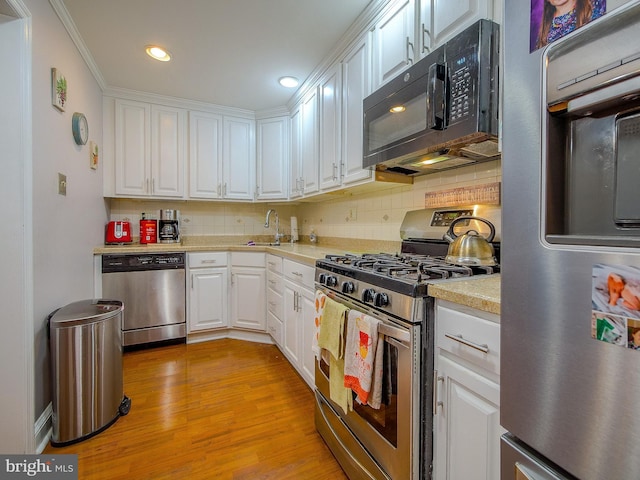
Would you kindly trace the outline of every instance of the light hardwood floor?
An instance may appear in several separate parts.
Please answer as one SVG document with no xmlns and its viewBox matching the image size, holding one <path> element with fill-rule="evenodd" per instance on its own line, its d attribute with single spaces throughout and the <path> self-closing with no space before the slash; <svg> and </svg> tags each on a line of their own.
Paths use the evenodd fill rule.
<svg viewBox="0 0 640 480">
<path fill-rule="evenodd" d="M 189 345 L 176 345 L 124 353 L 124 391 L 132 400 L 131 413 L 119 419 L 109 428 L 91 439 L 63 448 L 46 447 L 45 453 L 74 453 L 79 455 L 79 480 L 106 479 L 211 479 L 232 480 L 247 479 L 346 480 L 346 477 L 314 427 L 314 395 L 276 346 L 225 339 Z"/>
</svg>

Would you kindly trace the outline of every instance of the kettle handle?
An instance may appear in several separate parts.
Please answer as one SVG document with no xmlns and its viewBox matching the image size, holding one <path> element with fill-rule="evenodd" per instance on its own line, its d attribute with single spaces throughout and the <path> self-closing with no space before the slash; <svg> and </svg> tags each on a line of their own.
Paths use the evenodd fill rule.
<svg viewBox="0 0 640 480">
<path fill-rule="evenodd" d="M 492 242 L 495 236 L 495 228 L 493 224 L 489 221 L 481 217 L 467 216 L 459 216 L 451 222 L 448 231 L 444 234 L 443 238 L 447 241 L 452 242 L 458 237 L 453 230 L 455 225 L 459 222 L 465 220 L 474 220 L 482 222 L 486 224 L 490 229 L 490 233 L 486 238 L 487 242 Z"/>
</svg>

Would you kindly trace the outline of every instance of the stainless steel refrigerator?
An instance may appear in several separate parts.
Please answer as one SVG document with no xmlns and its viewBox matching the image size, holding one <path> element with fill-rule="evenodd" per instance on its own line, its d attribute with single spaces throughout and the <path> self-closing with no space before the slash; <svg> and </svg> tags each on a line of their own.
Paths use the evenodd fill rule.
<svg viewBox="0 0 640 480">
<path fill-rule="evenodd" d="M 501 319 L 501 425 L 509 432 L 501 440 L 501 479 L 540 479 L 623 480 L 640 478 L 640 349 L 640 272 L 640 0 L 592 0 L 591 16 L 581 25 L 545 25 L 541 9 L 548 0 L 505 0 L 504 32 L 502 266 Z M 548 43 L 541 47 L 536 38 L 539 32 Z"/>
</svg>

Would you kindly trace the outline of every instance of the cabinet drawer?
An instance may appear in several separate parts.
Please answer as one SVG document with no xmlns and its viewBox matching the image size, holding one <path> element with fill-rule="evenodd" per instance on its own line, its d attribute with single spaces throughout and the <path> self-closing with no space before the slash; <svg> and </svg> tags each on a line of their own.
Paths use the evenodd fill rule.
<svg viewBox="0 0 640 480">
<path fill-rule="evenodd" d="M 267 288 L 281 294 L 283 293 L 283 277 L 280 275 L 272 272 L 268 270 L 267 273 Z"/>
<path fill-rule="evenodd" d="M 436 309 L 436 336 L 435 343 L 436 347 L 449 352 L 489 371 L 500 374 L 500 331 L 499 316 L 475 310 L 468 313 L 444 306 L 438 305 Z"/>
<path fill-rule="evenodd" d="M 188 253 L 188 267 L 191 268 L 216 267 L 223 266 L 227 266 L 228 262 L 227 252 L 197 252 L 195 253 Z"/>
<path fill-rule="evenodd" d="M 283 270 L 283 261 L 282 257 L 270 254 L 267 254 L 266 262 L 267 266 L 269 272 L 273 272 L 275 273 L 282 274 Z"/>
<path fill-rule="evenodd" d="M 267 333 L 269 333 L 278 346 L 282 345 L 283 339 L 283 325 L 281 321 L 272 314 L 273 313 L 267 312 Z"/>
<path fill-rule="evenodd" d="M 267 310 L 273 314 L 280 319 L 284 318 L 283 317 L 284 309 L 283 302 L 283 295 L 268 288 L 267 293 Z"/>
<path fill-rule="evenodd" d="M 314 289 L 315 268 L 311 266 L 292 261 L 288 259 L 284 259 L 283 264 L 284 276 L 289 279 L 312 290 Z"/>
<path fill-rule="evenodd" d="M 231 264 L 234 266 L 261 267 L 265 267 L 265 253 L 261 252 L 231 252 Z"/>
</svg>

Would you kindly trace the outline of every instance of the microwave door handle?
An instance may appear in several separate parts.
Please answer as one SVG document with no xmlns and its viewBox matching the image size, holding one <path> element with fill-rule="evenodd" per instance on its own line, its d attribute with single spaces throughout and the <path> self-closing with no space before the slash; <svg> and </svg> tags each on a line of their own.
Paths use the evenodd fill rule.
<svg viewBox="0 0 640 480">
<path fill-rule="evenodd" d="M 435 130 L 444 130 L 447 125 L 447 73 L 446 65 L 437 63 L 430 65 L 428 73 L 428 79 L 427 114 L 428 128 Z"/>
</svg>

